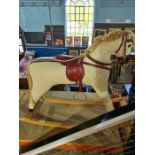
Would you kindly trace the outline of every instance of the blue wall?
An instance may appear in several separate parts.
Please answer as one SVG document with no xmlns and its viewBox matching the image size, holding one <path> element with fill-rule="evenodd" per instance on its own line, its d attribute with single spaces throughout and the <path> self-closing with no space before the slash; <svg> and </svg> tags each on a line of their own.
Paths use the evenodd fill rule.
<svg viewBox="0 0 155 155">
<path fill-rule="evenodd" d="M 111 0 L 106 0 L 105 2 L 102 0 L 95 0 L 95 23 L 105 23 L 106 21 L 106 19 L 115 19 L 113 18 L 122 19 L 131 19 L 131 23 L 135 23 L 135 13 L 134 0 L 127 1 L 128 3 L 126 4 L 126 0 L 124 4 L 123 2 L 122 4 L 120 0 L 116 0 L 112 2 Z M 20 7 L 19 12 L 20 13 L 19 18 L 20 26 L 22 27 L 24 31 L 29 32 L 43 32 L 44 30 L 44 25 L 50 25 L 50 22 L 49 11 L 47 7 Z M 52 25 L 65 25 L 65 8 L 63 3 L 63 6 L 59 7 L 52 7 L 51 9 Z"/>
<path fill-rule="evenodd" d="M 51 25 L 50 21 L 49 10 L 47 7 L 20 7 L 19 13 L 20 13 L 19 17 L 19 21 L 20 25 L 24 31 L 29 32 L 43 32 L 44 30 L 44 25 Z M 52 7 L 51 10 L 52 25 L 64 25 L 65 20 L 64 8 L 65 10 L 64 6 L 60 7 Z"/>
<path fill-rule="evenodd" d="M 106 19 L 123 19 L 121 20 L 130 19 L 131 21 L 131 23 L 135 23 L 135 8 L 133 7 L 103 7 L 99 5 L 95 7 L 98 9 L 96 9 L 95 16 L 95 23 L 105 23 L 106 21 Z"/>
<path fill-rule="evenodd" d="M 105 23 L 106 21 L 106 19 L 122 19 L 120 20 L 130 19 L 131 21 L 131 23 L 135 23 L 135 9 L 134 5 L 135 1 L 133 0 L 127 0 L 122 3 L 122 1 L 120 0 L 114 0 L 116 1 L 110 0 L 96 0 L 95 7 L 95 23 Z"/>
<path fill-rule="evenodd" d="M 131 21 L 131 23 L 135 23 L 135 0 L 124 0 L 126 1 L 120 0 L 97 0 L 95 1 L 96 6 L 95 13 L 95 23 L 105 23 L 106 21 L 106 19 L 123 19 L 121 20 L 130 19 Z"/>
</svg>

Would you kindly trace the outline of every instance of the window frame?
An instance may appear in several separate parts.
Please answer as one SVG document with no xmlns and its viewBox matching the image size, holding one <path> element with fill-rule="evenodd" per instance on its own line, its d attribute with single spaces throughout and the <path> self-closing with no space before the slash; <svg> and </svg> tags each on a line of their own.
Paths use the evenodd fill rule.
<svg viewBox="0 0 155 155">
<path fill-rule="evenodd" d="M 89 3 L 88 4 L 89 5 L 85 5 L 84 6 L 84 2 L 81 3 L 83 3 L 82 7 L 81 5 L 77 5 L 76 7 L 75 3 L 73 6 L 71 3 L 72 0 L 66 0 L 65 5 L 65 37 L 70 36 L 87 36 L 89 37 L 89 41 L 88 46 L 92 44 L 93 38 L 94 21 L 95 9 L 95 1 L 93 0 L 89 0 L 86 2 L 85 3 Z M 71 8 L 74 7 L 74 11 L 72 12 L 71 13 Z M 85 20 L 86 16 L 85 17 L 86 13 L 88 16 L 87 20 Z M 88 25 L 84 26 L 85 23 L 83 22 L 87 22 L 87 24 Z M 87 8 L 88 12 L 88 13 L 85 12 Z M 90 8 L 92 8 L 92 10 L 90 13 Z M 81 13 L 80 10 L 84 10 Z M 94 4 L 93 5 L 89 4 L 90 3 Z M 77 14 L 77 12 L 76 10 L 79 10 Z M 80 32 L 81 32 L 81 34 L 77 33 Z M 81 1 L 83 0 L 78 0 Z M 68 12 L 67 10 L 68 7 Z M 74 14 L 74 18 L 73 16 Z M 91 18 L 90 16 L 91 14 Z M 91 1 L 93 2 L 90 2 Z M 68 3 L 70 4 L 67 4 Z M 82 44 L 81 45 L 82 47 Z"/>
</svg>

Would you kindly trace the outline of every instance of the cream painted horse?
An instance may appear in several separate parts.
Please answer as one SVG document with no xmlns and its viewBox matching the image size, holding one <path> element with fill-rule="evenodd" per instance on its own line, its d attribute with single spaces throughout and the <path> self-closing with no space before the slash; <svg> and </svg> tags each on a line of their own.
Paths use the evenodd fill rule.
<svg viewBox="0 0 155 155">
<path fill-rule="evenodd" d="M 48 92 L 51 87 L 58 84 L 67 84 L 72 83 L 66 76 L 66 66 L 61 64 L 60 62 L 56 62 L 46 61 L 44 62 L 40 60 L 34 60 L 28 64 L 27 69 L 28 80 L 30 92 L 29 103 L 29 110 L 33 110 L 36 104 L 43 95 L 47 92 Z M 130 53 L 132 47 L 134 47 L 134 33 L 131 31 L 123 30 L 125 31 L 113 31 L 103 36 L 96 37 L 92 46 L 87 49 L 85 54 L 82 55 L 83 59 L 84 62 L 95 65 L 101 66 L 100 64 L 101 63 L 110 64 L 112 63 L 110 57 L 112 53 L 115 53 L 117 57 L 124 57 Z M 95 67 L 90 65 L 84 64 L 84 66 L 85 74 L 82 82 L 84 84 L 92 86 L 100 98 L 101 99 L 102 99 L 105 104 L 106 110 L 110 111 L 114 109 L 108 90 L 108 86 L 109 70 L 101 68 L 102 67 Z M 96 61 L 100 63 L 97 65 Z M 88 58 L 91 57 L 92 59 Z M 95 61 L 91 60 L 94 59 Z"/>
</svg>

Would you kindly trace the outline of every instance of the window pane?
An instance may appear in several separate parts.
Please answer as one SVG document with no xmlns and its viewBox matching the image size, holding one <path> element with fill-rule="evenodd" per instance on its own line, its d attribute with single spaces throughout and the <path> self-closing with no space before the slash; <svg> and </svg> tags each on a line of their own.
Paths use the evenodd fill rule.
<svg viewBox="0 0 155 155">
<path fill-rule="evenodd" d="M 73 26 L 71 29 L 71 33 L 74 33 L 75 32 L 75 28 Z"/>
<path fill-rule="evenodd" d="M 93 30 L 93 24 L 90 20 L 89 24 L 89 28 L 90 26 Z"/>
<path fill-rule="evenodd" d="M 74 21 L 75 19 L 75 14 L 71 14 L 71 20 Z"/>
<path fill-rule="evenodd" d="M 85 7 L 85 13 L 89 13 L 89 7 Z"/>
<path fill-rule="evenodd" d="M 88 26 L 88 21 L 84 21 L 83 26 L 85 28 L 89 27 Z"/>
<path fill-rule="evenodd" d="M 89 0 L 82 0 L 84 3 L 89 2 Z"/>
<path fill-rule="evenodd" d="M 89 4 L 90 6 L 94 6 L 94 4 L 93 0 L 89 0 Z"/>
<path fill-rule="evenodd" d="M 83 27 L 83 21 L 80 21 L 79 23 L 80 27 Z"/>
<path fill-rule="evenodd" d="M 85 2 L 84 5 L 87 6 L 89 5 L 88 2 Z"/>
<path fill-rule="evenodd" d="M 88 14 L 85 14 L 85 20 L 88 21 L 89 19 L 88 18 Z"/>
<path fill-rule="evenodd" d="M 84 20 L 83 17 L 84 14 L 80 14 L 80 20 Z"/>
<path fill-rule="evenodd" d="M 74 6 L 76 3 L 72 1 L 70 3 L 71 6 Z"/>
<path fill-rule="evenodd" d="M 70 7 L 66 7 L 66 13 L 69 13 L 70 11 Z"/>
<path fill-rule="evenodd" d="M 83 6 L 83 2 L 79 1 L 77 1 L 76 4 L 76 6 Z"/>
<path fill-rule="evenodd" d="M 70 33 L 70 27 L 67 27 L 66 33 L 68 33 L 66 34 Z"/>
<path fill-rule="evenodd" d="M 80 7 L 80 13 L 84 13 L 84 8 L 82 7 Z"/>
<path fill-rule="evenodd" d="M 89 7 L 89 13 L 93 13 L 93 9 L 95 9 L 93 7 Z"/>
<path fill-rule="evenodd" d="M 76 14 L 76 20 L 79 20 L 79 14 Z"/>
<path fill-rule="evenodd" d="M 76 7 L 76 13 L 81 13 L 79 11 L 79 7 Z"/>
<path fill-rule="evenodd" d="M 75 7 L 70 7 L 70 13 L 75 13 Z"/>
<path fill-rule="evenodd" d="M 93 19 L 93 14 L 89 14 L 89 21 L 92 21 Z"/>
<path fill-rule="evenodd" d="M 70 0 L 66 0 L 66 5 L 70 5 Z"/>
<path fill-rule="evenodd" d="M 70 25 L 70 21 L 66 21 L 66 26 L 69 27 Z"/>
<path fill-rule="evenodd" d="M 83 27 L 80 27 L 80 31 L 83 35 Z"/>
<path fill-rule="evenodd" d="M 88 28 L 88 33 L 91 34 L 92 32 L 91 33 L 91 28 Z"/>
<path fill-rule="evenodd" d="M 73 27 L 75 26 L 75 21 L 70 21 L 70 26 Z"/>
<path fill-rule="evenodd" d="M 66 20 L 70 20 L 70 14 L 66 14 Z"/>
<path fill-rule="evenodd" d="M 83 31 L 87 33 L 87 28 L 82 29 L 85 30 Z"/>
</svg>

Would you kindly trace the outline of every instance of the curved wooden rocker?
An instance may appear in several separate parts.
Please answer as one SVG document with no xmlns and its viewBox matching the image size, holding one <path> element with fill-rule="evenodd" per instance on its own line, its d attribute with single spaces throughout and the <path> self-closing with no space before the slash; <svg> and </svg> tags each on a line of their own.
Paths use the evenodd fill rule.
<svg viewBox="0 0 155 155">
<path fill-rule="evenodd" d="M 45 101 L 51 103 L 63 104 L 78 105 L 96 105 L 102 103 L 104 102 L 101 100 L 73 100 L 69 99 L 57 98 L 53 97 L 53 98 L 48 97 L 44 95 L 40 100 Z M 112 98 L 113 105 L 114 104 L 117 102 L 120 102 L 124 100 L 127 100 L 127 97 L 115 97 L 117 98 Z M 29 96 L 29 93 L 27 92 L 21 92 L 20 102 L 22 100 L 24 96 Z"/>
<path fill-rule="evenodd" d="M 45 101 L 52 103 L 64 104 L 79 105 L 96 105 L 102 103 L 104 102 L 101 100 L 88 101 L 87 99 L 86 101 L 80 100 L 69 100 L 57 98 L 50 98 L 46 96 L 44 96 L 41 98 L 44 102 Z M 127 97 L 116 97 L 118 98 L 113 98 L 112 101 L 115 105 L 116 102 L 119 102 L 127 99 Z"/>
<path fill-rule="evenodd" d="M 64 104 L 79 105 L 95 105 L 101 103 L 103 103 L 103 101 L 99 100 L 93 100 L 95 101 L 89 100 L 73 100 L 69 99 L 55 98 L 50 98 L 46 96 L 44 96 L 41 98 L 44 102 L 45 101 L 52 103 Z"/>
<path fill-rule="evenodd" d="M 59 128 L 68 129 L 73 127 L 73 125 L 64 124 L 56 122 L 52 122 L 40 120 L 32 119 L 24 117 L 23 118 L 19 118 L 20 122 L 33 124 L 36 125 L 50 127 Z"/>
</svg>

